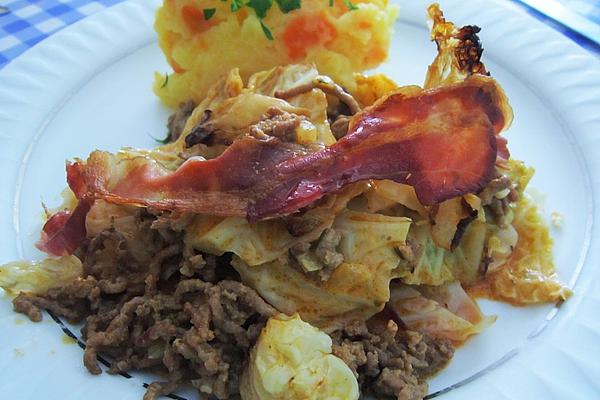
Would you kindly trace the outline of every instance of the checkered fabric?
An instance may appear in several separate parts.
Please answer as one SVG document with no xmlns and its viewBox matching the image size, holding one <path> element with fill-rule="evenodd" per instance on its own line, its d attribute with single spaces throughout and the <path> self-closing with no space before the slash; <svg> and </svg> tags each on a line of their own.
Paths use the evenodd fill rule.
<svg viewBox="0 0 600 400">
<path fill-rule="evenodd" d="M 122 0 L 16 0 L 4 1 L 0 0 L 0 68 L 26 50 L 58 30 L 68 25 L 105 8 L 121 2 Z"/>
<path fill-rule="evenodd" d="M 0 69 L 10 61 L 29 48 L 58 30 L 80 19 L 124 0 L 0 0 Z M 532 15 L 565 34 L 584 47 L 600 55 L 600 45 L 588 39 L 566 26 L 548 18 L 530 7 L 526 8 Z M 594 22 L 600 25 L 600 0 L 556 0 L 565 6 Z M 517 3 L 524 3 L 524 0 L 511 0 Z"/>
</svg>

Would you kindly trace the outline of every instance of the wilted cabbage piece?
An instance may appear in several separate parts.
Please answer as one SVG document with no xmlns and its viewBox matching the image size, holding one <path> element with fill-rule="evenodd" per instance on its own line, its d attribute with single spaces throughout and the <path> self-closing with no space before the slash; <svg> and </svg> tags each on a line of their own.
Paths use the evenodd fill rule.
<svg viewBox="0 0 600 400">
<path fill-rule="evenodd" d="M 492 226 L 485 223 L 485 215 L 479 198 L 473 194 L 451 199 L 440 204 L 431 221 L 431 207 L 424 207 L 418 200 L 412 187 L 390 181 L 375 181 L 365 196 L 368 201 L 367 210 L 374 212 L 381 212 L 399 215 L 408 215 L 414 218 L 407 237 L 410 247 L 410 254 L 402 258 L 397 274 L 405 283 L 413 285 L 441 285 L 448 281 L 458 280 L 465 284 L 473 283 L 480 277 L 479 270 L 484 253 L 487 237 L 487 232 Z M 464 221 L 468 222 L 462 229 L 459 236 L 457 231 Z M 501 263 L 506 262 L 505 257 Z"/>
<path fill-rule="evenodd" d="M 278 220 L 268 220 L 250 224 L 245 218 L 233 217 L 224 218 L 200 215 L 195 218 L 193 223 L 186 232 L 186 241 L 194 247 L 212 254 L 220 255 L 226 252 L 231 252 L 239 256 L 250 265 L 256 265 L 271 261 L 283 255 L 294 243 L 295 239 L 286 229 L 285 225 Z"/>
<path fill-rule="evenodd" d="M 480 332 L 492 324 L 496 320 L 495 316 L 487 317 L 483 315 L 474 300 L 469 297 L 457 281 L 438 286 L 410 286 L 397 282 L 392 283 L 389 306 L 409 329 L 425 333 L 437 337 L 449 339 L 458 343 L 463 342 L 470 336 Z"/>
<path fill-rule="evenodd" d="M 405 243 L 406 238 L 411 222 L 410 218 L 402 217 L 387 216 L 381 214 L 350 211 L 345 211 L 338 216 L 333 225 L 336 230 L 342 234 L 340 249 L 344 255 L 344 259 L 348 262 L 367 264 L 389 272 L 397 266 L 399 258 L 394 248 Z"/>
<path fill-rule="evenodd" d="M 470 223 L 479 217 L 481 220 L 485 221 L 485 216 L 481 206 L 481 200 L 476 196 L 472 194 L 453 198 L 440 203 L 436 208 L 433 218 L 431 229 L 432 238 L 436 245 L 450 251 L 454 250 L 459 244 L 466 229 Z"/>
<path fill-rule="evenodd" d="M 280 315 L 269 319 L 250 355 L 248 365 L 241 377 L 241 395 L 243 400 L 295 400 L 299 399 L 314 400 L 356 400 L 359 396 L 358 383 L 351 370 L 342 360 L 332 354 L 332 340 L 328 335 L 300 319 L 298 315 L 291 317 Z"/>
<path fill-rule="evenodd" d="M 295 64 L 297 65 L 279 66 L 269 70 L 257 73 L 250 77 L 248 84 L 248 90 L 253 91 L 262 95 L 277 97 L 279 93 L 283 93 L 305 85 L 308 85 L 320 75 L 315 67 L 311 65 Z M 316 133 L 313 140 L 301 140 L 300 143 L 313 143 L 329 146 L 335 142 L 335 138 L 332 133 L 327 115 L 328 103 L 325 93 L 320 90 L 309 90 L 301 94 L 286 98 L 290 105 L 307 111 L 307 116 L 310 121 L 315 127 Z"/>
<path fill-rule="evenodd" d="M 412 215 L 415 219 L 406 238 L 410 246 L 410 257 L 403 256 L 397 274 L 404 284 L 437 286 L 457 280 L 473 294 L 489 297 L 517 304 L 526 304 L 559 301 L 567 298 L 571 292 L 558 280 L 552 260 L 552 243 L 547 228 L 534 203 L 525 195 L 525 190 L 533 174 L 533 169 L 526 167 L 521 161 L 505 161 L 498 168 L 501 173 L 509 178 L 518 194 L 519 202 L 509 204 L 504 223 L 498 223 L 492 218 L 487 218 L 480 197 L 470 194 L 441 203 L 438 207 L 423 207 L 418 201 L 411 187 L 388 181 L 376 181 L 365 195 L 368 201 L 368 210 L 403 215 Z M 460 226 L 467 221 L 466 228 Z M 458 232 L 461 240 L 456 240 Z"/>
<path fill-rule="evenodd" d="M 36 262 L 27 262 L 21 261 L 13 262 L 0 266 L 0 287 L 10 294 L 17 294 L 21 292 L 38 295 L 44 295 L 47 291 L 51 289 L 65 286 L 74 281 L 83 274 L 83 270 L 81 262 L 76 256 L 67 256 L 59 258 L 48 258 L 42 261 Z"/>
<path fill-rule="evenodd" d="M 299 313 L 303 319 L 318 327 L 327 331 L 335 330 L 354 320 L 365 320 L 382 309 L 389 298 L 389 282 L 394 276 L 396 267 L 400 259 L 393 248 L 404 243 L 410 222 L 407 218 L 349 211 L 345 211 L 336 217 L 333 228 L 341 234 L 340 250 L 343 254 L 345 261 L 334 270 L 328 281 L 321 281 L 310 276 L 291 265 L 287 259 L 278 260 L 258 266 L 250 266 L 239 258 L 234 258 L 233 265 L 240 274 L 243 282 L 252 287 L 264 298 L 280 311 L 288 314 Z"/>
<path fill-rule="evenodd" d="M 479 221 L 473 221 L 466 229 L 458 246 L 452 251 L 438 246 L 434 241 L 431 234 L 431 228 L 429 224 L 413 224 L 410 229 L 407 240 L 411 242 L 413 247 L 419 250 L 413 261 L 403 260 L 398 273 L 403 282 L 413 285 L 441 285 L 449 281 L 458 280 L 464 284 L 473 284 L 480 278 L 480 266 L 485 253 L 486 237 L 489 226 Z"/>
<path fill-rule="evenodd" d="M 270 304 L 285 313 L 297 313 L 312 324 L 328 332 L 337 329 L 354 320 L 365 320 L 382 309 L 389 296 L 390 273 L 369 265 L 354 263 L 342 263 L 332 273 L 330 279 L 324 282 L 310 277 L 305 273 L 286 262 L 275 261 L 259 266 L 251 267 L 235 257 L 232 263 L 241 276 L 243 282 L 254 289 Z"/>
<path fill-rule="evenodd" d="M 127 238 L 132 239 L 139 233 L 135 223 L 135 215 L 136 207 L 111 204 L 103 201 L 96 201 L 90 210 L 86 218 L 86 232 L 88 237 L 92 238 L 98 235 L 104 230 L 113 228 L 122 234 Z"/>
<path fill-rule="evenodd" d="M 535 204 L 525 196 L 518 204 L 515 210 L 513 225 L 518 235 L 518 241 L 506 264 L 489 272 L 485 280 L 473 289 L 473 293 L 486 296 L 518 305 L 563 301 L 572 295 L 572 291 L 560 281 L 555 271 L 552 254 L 552 240 L 549 234 L 547 225 L 541 217 Z M 499 240 L 497 246 L 501 248 L 503 242 Z"/>
<path fill-rule="evenodd" d="M 299 133 L 299 144 L 331 145 L 335 140 L 331 132 L 327 118 L 327 100 L 323 92 L 316 90 L 285 100 L 273 97 L 275 92 L 288 89 L 294 85 L 296 79 L 298 84 L 314 79 L 319 73 L 312 65 L 290 65 L 283 67 L 278 67 L 258 73 L 250 77 L 247 86 L 243 81 L 237 68 L 231 70 L 213 83 L 206 96 L 195 108 L 185 124 L 182 133 L 175 142 L 164 145 L 152 150 L 128 150 L 131 156 L 137 154 L 152 158 L 169 170 L 174 170 L 191 156 L 200 156 L 206 159 L 212 159 L 222 154 L 231 142 L 248 131 L 248 127 L 264 119 L 270 108 L 308 117 L 304 122 L 303 131 Z M 210 146 L 200 143 L 189 149 L 187 136 L 200 127 L 213 137 Z M 210 110 L 208 117 L 205 110 Z"/>
<path fill-rule="evenodd" d="M 250 266 L 255 266 L 267 263 L 285 255 L 292 246 L 299 242 L 310 242 L 318 239 L 324 230 L 331 227 L 337 214 L 343 210 L 351 199 L 361 194 L 366 188 L 366 184 L 361 183 L 348 186 L 334 195 L 329 195 L 323 202 L 304 213 L 297 221 L 298 227 L 292 229 L 293 235 L 284 220 L 280 219 L 265 220 L 252 223 L 243 218 L 229 217 L 217 217 L 205 215 L 196 215 L 185 231 L 185 239 L 186 243 L 201 251 L 216 255 L 221 255 L 227 252 L 233 253 Z"/>
<path fill-rule="evenodd" d="M 395 205 L 399 204 L 410 210 L 416 211 L 421 217 L 428 217 L 428 211 L 419 201 L 413 187 L 405 184 L 398 183 L 388 180 L 379 180 L 373 182 L 371 186 L 371 190 L 365 194 L 368 201 L 368 210 L 371 212 L 378 212 Z"/>
<path fill-rule="evenodd" d="M 410 229 L 408 239 L 413 245 L 419 249 L 419 254 L 416 255 L 414 260 L 402 262 L 398 274 L 402 281 L 408 284 L 415 285 L 421 284 L 434 285 L 440 285 L 455 278 L 452 270 L 449 265 L 445 262 L 445 258 L 447 251 L 437 246 L 432 240 L 430 230 L 430 226 L 426 224 L 418 225 L 414 224 Z"/>
</svg>

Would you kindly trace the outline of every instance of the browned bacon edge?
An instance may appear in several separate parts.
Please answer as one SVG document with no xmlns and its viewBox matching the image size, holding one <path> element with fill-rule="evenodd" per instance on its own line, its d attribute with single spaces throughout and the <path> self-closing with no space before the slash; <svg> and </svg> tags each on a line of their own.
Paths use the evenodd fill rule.
<svg viewBox="0 0 600 400">
<path fill-rule="evenodd" d="M 377 103 L 353 117 L 348 134 L 330 147 L 310 154 L 301 153 L 296 146 L 274 138 L 262 139 L 246 136 L 236 141 L 219 157 L 209 160 L 190 159 L 175 171 L 165 171 L 156 163 L 135 161 L 122 177 L 111 176 L 111 163 L 116 159 L 108 153 L 94 152 L 86 162 L 78 161 L 68 166 L 69 185 L 80 199 L 86 203 L 93 199 L 101 199 L 114 203 L 153 207 L 159 209 L 227 216 L 244 216 L 251 220 L 270 218 L 293 213 L 325 195 L 354 182 L 371 179 L 388 179 L 413 186 L 420 201 L 425 205 L 432 205 L 456 196 L 480 191 L 492 177 L 497 156 L 497 136 L 509 121 L 509 107 L 503 92 L 491 78 L 474 76 L 460 83 L 407 95 L 400 91 L 380 99 Z M 63 233 L 51 231 L 52 246 L 41 245 L 51 253 L 73 251 L 73 243 L 68 239 L 82 231 L 74 226 L 82 221 L 81 213 L 90 206 L 79 206 L 63 225 Z"/>
</svg>

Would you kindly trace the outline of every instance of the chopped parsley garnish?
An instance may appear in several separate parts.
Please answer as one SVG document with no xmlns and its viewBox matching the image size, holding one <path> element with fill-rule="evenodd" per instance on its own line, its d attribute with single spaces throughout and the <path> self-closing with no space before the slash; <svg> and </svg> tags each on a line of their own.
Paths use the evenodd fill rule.
<svg viewBox="0 0 600 400">
<path fill-rule="evenodd" d="M 212 8 L 208 9 L 204 9 L 203 11 L 204 19 L 207 20 L 208 20 L 212 18 L 216 11 L 216 9 L 215 8 Z"/>
<path fill-rule="evenodd" d="M 348 7 L 349 10 L 355 10 L 359 8 L 350 1 L 352 0 L 343 0 L 344 4 Z"/>
<path fill-rule="evenodd" d="M 148 133 L 147 134 L 153 141 L 154 139 L 154 141 L 163 145 L 165 145 L 171 142 L 169 133 L 165 138 L 161 139 L 155 137 Z"/>
<path fill-rule="evenodd" d="M 232 0 L 232 2 L 230 8 L 232 12 L 235 12 L 242 8 L 244 4 L 243 4 L 242 0 Z"/>
<path fill-rule="evenodd" d="M 163 83 L 160 88 L 161 88 L 161 89 L 166 87 L 168 83 L 169 79 L 169 74 L 167 73 L 166 72 L 164 81 Z"/>
<path fill-rule="evenodd" d="M 301 7 L 301 0 L 276 0 L 277 3 L 280 9 L 283 13 L 287 13 L 294 10 L 302 8 Z"/>
<path fill-rule="evenodd" d="M 262 20 L 262 19 L 266 17 L 267 11 L 271 8 L 273 0 L 250 0 L 245 4 L 250 8 L 252 8 L 255 12 L 258 18 Z"/>
<path fill-rule="evenodd" d="M 273 36 L 271 32 L 268 27 L 264 24 L 262 20 L 261 19 L 260 24 L 262 29 L 266 37 L 270 40 L 274 40 Z"/>
<path fill-rule="evenodd" d="M 220 0 L 223 2 L 231 1 L 230 6 L 231 12 L 238 12 L 242 7 L 247 7 L 253 10 L 259 20 L 262 29 L 267 39 L 274 40 L 273 35 L 269 28 L 265 24 L 263 20 L 267 15 L 268 11 L 272 8 L 274 1 L 282 13 L 286 14 L 294 10 L 300 9 L 302 0 Z M 208 20 L 213 17 L 216 11 L 216 8 L 203 9 L 204 20 Z M 343 2 L 349 10 L 355 10 L 359 8 L 353 4 L 351 0 L 342 0 Z M 334 0 L 327 0 L 330 7 L 334 6 Z"/>
</svg>

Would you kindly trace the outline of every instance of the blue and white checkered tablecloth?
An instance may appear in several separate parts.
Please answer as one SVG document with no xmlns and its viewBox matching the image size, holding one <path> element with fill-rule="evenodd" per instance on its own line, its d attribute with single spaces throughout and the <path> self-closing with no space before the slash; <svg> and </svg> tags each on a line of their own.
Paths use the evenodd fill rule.
<svg viewBox="0 0 600 400">
<path fill-rule="evenodd" d="M 121 2 L 125 0 L 0 0 L 0 69 L 13 59 L 51 34 L 84 17 Z M 592 30 L 597 32 L 600 26 L 600 1 L 596 0 L 506 0 L 523 5 L 532 15 L 560 31 L 587 49 L 600 55 L 600 44 L 594 39 L 595 35 L 591 34 L 586 35 L 585 25 Z M 572 15 L 584 22 L 584 29 L 572 19 L 561 18 L 562 13 L 551 13 L 561 7 Z"/>
<path fill-rule="evenodd" d="M 124 0 L 22 0 L 0 1 L 0 39 L 0 68 L 26 50 L 57 31 L 85 17 L 115 4 L 122 2 Z"/>
</svg>

